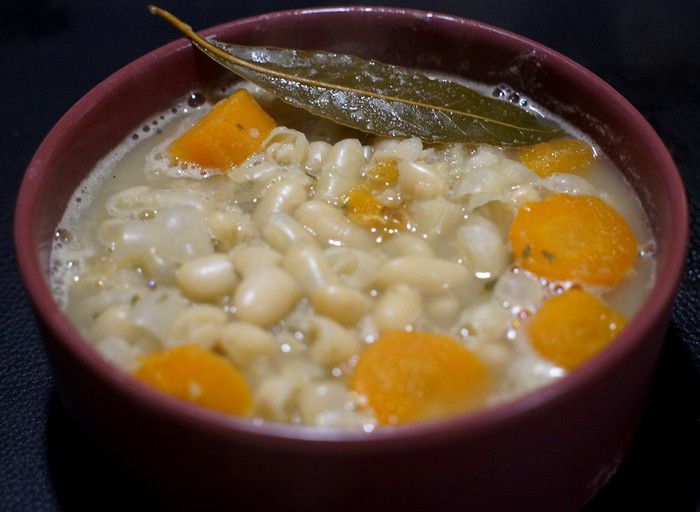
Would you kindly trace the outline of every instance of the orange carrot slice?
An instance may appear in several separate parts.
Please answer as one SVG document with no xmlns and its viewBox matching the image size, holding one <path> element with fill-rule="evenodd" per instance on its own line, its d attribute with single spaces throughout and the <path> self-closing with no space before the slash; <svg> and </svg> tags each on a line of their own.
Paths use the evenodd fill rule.
<svg viewBox="0 0 700 512">
<path fill-rule="evenodd" d="M 218 103 L 195 125 L 171 144 L 168 149 L 169 154 L 177 161 L 193 163 L 205 168 L 224 170 L 239 164 L 260 148 L 261 144 L 276 125 L 275 121 L 263 110 L 248 91 L 240 89 L 227 98 Z"/>
<path fill-rule="evenodd" d="M 366 398 L 368 404 L 374 411 L 378 421 L 384 424 L 396 424 L 442 417 L 466 411 L 479 405 L 487 392 L 489 377 L 488 369 L 475 355 L 455 340 L 443 335 L 421 332 L 390 331 L 384 335 L 362 353 L 351 378 L 351 388 Z"/>
<path fill-rule="evenodd" d="M 626 324 L 626 320 L 624 316 L 611 309 L 595 296 L 581 290 L 573 289 L 546 301 L 533 317 L 527 328 L 531 343 L 542 356 L 557 365 L 568 370 L 576 368 L 605 347 L 616 337 Z"/>
<path fill-rule="evenodd" d="M 197 404 L 207 408 L 231 414 L 245 416 L 252 405 L 252 396 L 247 384 L 238 371 L 225 359 L 212 353 L 197 345 L 184 345 L 162 352 L 149 355 L 143 358 L 141 366 L 134 372 L 135 378 L 171 396 Z"/>
<path fill-rule="evenodd" d="M 574 173 L 582 170 L 590 165 L 594 157 L 592 149 L 589 145 L 575 138 L 562 138 L 525 147 L 519 150 L 519 155 L 521 162 L 542 177 L 555 173 Z"/>
<path fill-rule="evenodd" d="M 510 228 L 509 235 L 516 264 L 540 276 L 556 280 L 575 280 L 598 285 L 613 285 L 622 279 L 635 262 L 637 255 L 637 245 L 633 232 L 623 217 L 613 208 L 597 197 L 556 194 L 540 202 L 525 204 L 518 212 Z"/>
</svg>

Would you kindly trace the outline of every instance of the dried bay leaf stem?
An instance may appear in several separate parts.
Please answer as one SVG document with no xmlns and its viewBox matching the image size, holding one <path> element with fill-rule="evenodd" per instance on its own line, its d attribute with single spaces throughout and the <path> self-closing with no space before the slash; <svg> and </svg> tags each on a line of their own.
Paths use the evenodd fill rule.
<svg viewBox="0 0 700 512">
<path fill-rule="evenodd" d="M 266 89 L 286 102 L 337 123 L 378 135 L 400 137 L 417 136 L 427 143 L 446 142 L 469 142 L 508 146 L 531 144 L 561 136 L 562 132 L 556 125 L 509 103 L 485 96 L 457 82 L 431 78 L 424 74 L 407 68 L 337 53 L 235 45 L 202 38 L 189 26 L 168 12 L 150 5 L 151 12 L 167 20 L 185 35 L 201 51 L 218 63 L 238 75 Z"/>
</svg>

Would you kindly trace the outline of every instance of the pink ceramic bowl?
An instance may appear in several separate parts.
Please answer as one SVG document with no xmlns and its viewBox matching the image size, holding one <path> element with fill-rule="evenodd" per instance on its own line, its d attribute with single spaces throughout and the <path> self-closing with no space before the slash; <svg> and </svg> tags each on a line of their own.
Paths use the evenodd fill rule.
<svg viewBox="0 0 700 512">
<path fill-rule="evenodd" d="M 171 503 L 197 508 L 356 510 L 569 510 L 581 507 L 611 476 L 627 449 L 640 416 L 682 270 L 687 242 L 687 208 L 681 179 L 666 148 L 644 118 L 612 88 L 585 69 L 548 48 L 508 32 L 468 20 L 443 15 L 400 9 L 353 7 L 280 12 L 228 23 L 205 31 L 205 35 L 239 43 L 333 50 L 410 66 L 442 71 L 490 83 L 508 83 L 592 136 L 624 172 L 645 204 L 658 242 L 658 279 L 649 299 L 616 342 L 597 357 L 558 382 L 511 403 L 463 417 L 365 434 L 272 424 L 254 425 L 251 421 L 225 416 L 161 395 L 103 361 L 65 317 L 52 298 L 46 279 L 52 235 L 71 194 L 97 161 L 151 115 L 168 107 L 178 96 L 219 76 L 222 71 L 181 39 L 156 50 L 125 67 L 94 88 L 59 121 L 40 146 L 25 175 L 17 204 L 15 233 L 19 266 L 46 336 L 45 342 L 61 397 L 72 420 L 105 451 L 152 486 Z"/>
</svg>

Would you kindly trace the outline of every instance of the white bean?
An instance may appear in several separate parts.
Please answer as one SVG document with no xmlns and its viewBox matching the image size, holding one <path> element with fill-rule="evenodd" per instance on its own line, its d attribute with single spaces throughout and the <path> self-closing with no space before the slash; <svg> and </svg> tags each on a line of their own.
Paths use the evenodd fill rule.
<svg viewBox="0 0 700 512">
<path fill-rule="evenodd" d="M 413 234 L 401 232 L 395 236 L 383 242 L 382 246 L 385 252 L 391 256 L 395 257 L 404 256 L 411 256 L 434 257 L 434 251 L 425 240 Z"/>
<path fill-rule="evenodd" d="M 322 164 L 322 170 L 315 188 L 315 198 L 327 201 L 337 201 L 341 196 L 349 191 L 359 180 L 364 159 L 362 146 L 357 139 L 344 139 L 335 144 L 327 153 Z"/>
<path fill-rule="evenodd" d="M 246 322 L 234 321 L 228 323 L 223 329 L 220 336 L 220 345 L 226 354 L 234 363 L 240 367 L 246 367 L 256 358 L 262 356 L 269 355 L 273 352 L 275 344 L 273 335 L 267 331 L 256 325 Z"/>
<path fill-rule="evenodd" d="M 290 312 L 301 295 L 301 291 L 295 280 L 287 273 L 277 267 L 269 267 L 256 271 L 245 277 L 236 291 L 234 298 L 234 304 L 236 308 L 236 315 L 239 319 L 263 326 L 271 325 L 283 319 Z"/>
<path fill-rule="evenodd" d="M 226 313 L 220 308 L 210 305 L 194 305 L 180 313 L 176 319 L 171 329 L 167 344 L 169 347 L 195 343 L 209 350 L 220 339 L 220 335 L 227 319 Z"/>
<path fill-rule="evenodd" d="M 298 164 L 305 160 L 309 145 L 306 136 L 302 132 L 281 126 L 272 130 L 262 145 L 264 153 L 271 159 L 283 165 Z"/>
<path fill-rule="evenodd" d="M 321 286 L 337 282 L 337 277 L 326 260 L 324 254 L 318 247 L 311 245 L 293 246 L 285 256 L 283 266 L 286 271 L 298 282 L 307 293 L 311 293 L 317 288 Z"/>
<path fill-rule="evenodd" d="M 233 264 L 225 254 L 214 254 L 197 258 L 184 263 L 175 273 L 176 283 L 185 295 L 194 300 L 203 301 L 214 301 L 232 292 L 237 280 Z"/>
<path fill-rule="evenodd" d="M 466 334 L 474 343 L 483 343 L 503 340 L 512 321 L 511 316 L 508 311 L 495 301 L 490 300 L 475 305 L 462 312 L 458 321 L 458 326 L 463 330 L 467 329 L 462 335 Z"/>
<path fill-rule="evenodd" d="M 253 182 L 251 199 L 259 200 L 273 187 L 278 183 L 287 180 L 292 180 L 300 182 L 305 187 L 309 185 L 312 181 L 312 178 L 305 174 L 305 173 L 299 166 L 293 165 L 283 167 L 278 167 L 279 170 L 268 176 L 266 176 L 264 181 Z"/>
<path fill-rule="evenodd" d="M 510 256 L 499 229 L 493 222 L 477 214 L 472 214 L 462 226 L 456 232 L 455 243 L 458 254 L 464 259 L 466 264 L 475 274 L 479 279 L 495 279 L 506 269 Z"/>
<path fill-rule="evenodd" d="M 305 384 L 314 381 L 319 380 L 327 376 L 327 370 L 323 367 L 312 361 L 306 357 L 296 357 L 285 359 L 283 363 L 278 367 L 281 374 L 292 378 L 299 383 Z M 299 345 L 298 353 L 306 352 L 308 348 L 305 344 L 295 339 L 293 335 L 289 333 L 284 333 L 281 337 L 277 335 L 277 341 L 291 345 Z M 288 353 L 294 353 L 294 349 Z"/>
<path fill-rule="evenodd" d="M 460 309 L 460 304 L 458 299 L 454 296 L 450 294 L 446 294 L 431 298 L 427 303 L 426 308 L 426 312 L 432 321 L 442 324 L 447 324 L 453 322 L 459 313 Z"/>
<path fill-rule="evenodd" d="M 458 205 L 449 201 L 441 196 L 439 196 L 433 199 L 425 201 L 415 201 L 410 205 L 411 218 L 418 234 L 427 236 L 432 238 L 445 237 L 463 217 L 462 208 Z"/>
<path fill-rule="evenodd" d="M 137 335 L 138 328 L 129 318 L 129 305 L 119 305 L 110 307 L 105 310 L 96 317 L 90 329 L 90 338 L 94 340 L 99 340 L 109 337 L 118 337 L 128 341 L 133 341 Z"/>
<path fill-rule="evenodd" d="M 422 299 L 420 294 L 417 290 L 405 285 L 398 285 L 389 289 L 380 300 L 375 309 L 373 317 L 376 325 L 380 332 L 392 330 L 402 330 L 411 325 L 419 318 L 422 312 Z"/>
<path fill-rule="evenodd" d="M 296 210 L 294 217 L 316 235 L 321 243 L 335 245 L 339 244 L 363 248 L 368 248 L 374 245 L 372 238 L 362 227 L 352 222 L 338 209 L 322 201 L 312 200 L 304 203 Z"/>
<path fill-rule="evenodd" d="M 287 178 L 287 172 L 281 166 L 277 172 L 266 177 L 265 181 L 259 181 L 253 182 L 252 193 L 251 199 L 258 201 L 267 193 L 267 191 L 277 184 L 283 181 Z"/>
<path fill-rule="evenodd" d="M 398 284 L 403 283 L 425 292 L 433 293 L 456 289 L 466 285 L 473 279 L 468 270 L 462 265 L 437 258 L 415 257 L 402 257 L 390 261 L 379 270 L 378 283 L 385 288 Z"/>
<path fill-rule="evenodd" d="M 206 223 L 215 239 L 219 242 L 218 250 L 228 250 L 241 241 L 254 235 L 255 229 L 252 225 L 249 216 L 241 212 L 221 211 L 216 211 L 209 214 L 206 218 Z"/>
<path fill-rule="evenodd" d="M 375 149 L 374 158 L 376 162 L 391 160 L 403 160 L 412 161 L 417 159 L 423 150 L 422 142 L 419 138 L 415 137 L 407 139 L 387 138 L 376 137 L 373 144 Z"/>
<path fill-rule="evenodd" d="M 347 247 L 330 247 L 325 250 L 325 255 L 333 270 L 339 277 L 343 283 L 354 288 L 363 289 L 367 289 L 375 283 L 379 270 L 384 263 L 385 259 L 378 253 L 372 253 L 363 250 Z"/>
<path fill-rule="evenodd" d="M 347 388 L 338 382 L 327 381 L 309 383 L 302 388 L 299 394 L 299 409 L 304 423 L 311 424 L 316 424 L 318 417 L 332 411 L 342 411 L 352 404 L 352 399 L 350 393 Z"/>
<path fill-rule="evenodd" d="M 143 352 L 139 346 L 130 344 L 122 338 L 117 336 L 108 336 L 96 344 L 95 348 L 103 358 L 115 365 L 130 373 L 137 369 L 140 365 L 139 357 Z"/>
<path fill-rule="evenodd" d="M 200 211 L 207 209 L 208 201 L 205 195 L 190 190 L 185 192 L 178 190 L 154 188 L 143 186 L 135 186 L 116 193 L 109 198 L 105 206 L 110 216 L 122 219 L 139 219 L 144 211 L 152 210 L 163 210 L 175 207 L 182 206 L 194 208 Z"/>
<path fill-rule="evenodd" d="M 443 193 L 445 189 L 445 184 L 436 166 L 430 164 L 404 161 L 400 161 L 398 165 L 399 169 L 399 176 L 398 181 L 400 190 L 409 197 L 419 200 L 431 199 Z"/>
<path fill-rule="evenodd" d="M 282 375 L 275 375 L 263 381 L 254 394 L 254 414 L 268 420 L 283 422 L 289 421 L 293 409 L 296 401 L 296 397 L 299 384 L 295 379 Z"/>
<path fill-rule="evenodd" d="M 237 231 L 238 225 L 235 216 L 229 212 L 223 211 L 216 211 L 209 214 L 204 220 L 215 238 L 221 241 L 227 239 L 233 240 Z"/>
<path fill-rule="evenodd" d="M 372 141 L 372 144 L 375 149 L 375 155 L 382 154 L 386 153 L 392 157 L 389 159 L 395 160 L 396 158 L 395 150 L 402 140 L 402 139 L 390 137 L 375 136 Z"/>
<path fill-rule="evenodd" d="M 322 317 L 315 317 L 312 321 L 312 327 L 313 343 L 310 349 L 310 355 L 313 360 L 329 368 L 336 367 L 347 362 L 352 357 L 361 351 L 362 345 L 357 336 L 339 324 L 329 319 Z"/>
<path fill-rule="evenodd" d="M 228 255 L 232 262 L 237 273 L 243 277 L 247 276 L 257 270 L 273 266 L 279 266 L 282 261 L 282 255 L 265 245 L 239 245 L 231 251 Z"/>
<path fill-rule="evenodd" d="M 277 164 L 272 162 L 253 158 L 246 161 L 233 172 L 228 172 L 227 177 L 237 184 L 252 183 L 266 183 L 271 180 L 276 176 L 280 175 L 283 168 Z"/>
<path fill-rule="evenodd" d="M 368 311 L 371 306 L 371 302 L 364 294 L 357 290 L 348 286 L 340 284 L 332 284 L 320 287 L 313 291 L 311 295 L 311 302 L 315 311 L 319 314 L 327 316 L 344 325 L 349 326 L 353 325 Z"/>
<path fill-rule="evenodd" d="M 537 175 L 532 171 L 521 164 L 505 157 L 502 150 L 491 148 L 480 148 L 465 164 L 462 168 L 462 177 L 451 194 L 454 199 L 468 203 L 471 208 L 503 196 L 504 192 L 511 190 L 515 186 L 538 181 Z"/>
<path fill-rule="evenodd" d="M 290 213 L 294 210 L 306 200 L 306 188 L 302 183 L 296 180 L 284 180 L 274 185 L 266 191 L 255 210 L 253 216 L 253 220 L 259 225 L 265 224 L 273 215 L 281 213 Z"/>
<path fill-rule="evenodd" d="M 262 230 L 264 238 L 274 249 L 283 253 L 287 251 L 292 246 L 298 244 L 314 245 L 316 242 L 315 238 L 299 223 L 285 213 L 281 213 L 272 216 L 268 221 Z"/>
<path fill-rule="evenodd" d="M 322 167 L 322 163 L 328 153 L 332 147 L 329 143 L 322 141 L 314 141 L 309 144 L 309 147 L 304 164 L 305 169 L 313 176 L 317 176 L 320 174 Z"/>
</svg>

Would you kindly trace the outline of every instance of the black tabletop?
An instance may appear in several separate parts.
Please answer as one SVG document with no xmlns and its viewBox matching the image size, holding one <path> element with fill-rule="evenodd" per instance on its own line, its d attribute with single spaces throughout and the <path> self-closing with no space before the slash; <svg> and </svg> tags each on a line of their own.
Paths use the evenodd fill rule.
<svg viewBox="0 0 700 512">
<path fill-rule="evenodd" d="M 11 237 L 12 211 L 21 177 L 35 149 L 51 127 L 70 106 L 102 79 L 137 57 L 177 37 L 172 29 L 146 13 L 144 0 L 3 0 L 0 10 L 0 246 L 0 511 L 108 509 L 125 510 L 145 505 L 153 509 L 163 508 L 150 491 L 104 459 L 73 430 L 55 393 L 37 329 L 17 272 Z M 385 1 L 376 3 L 435 10 L 483 21 L 522 34 L 563 53 L 592 70 L 628 98 L 647 118 L 667 144 L 683 174 L 695 219 L 700 212 L 700 37 L 695 25 L 699 14 L 695 1 L 616 0 L 592 2 L 461 0 Z M 632 447 L 618 472 L 586 510 L 700 510 L 700 226 L 693 222 L 688 266 L 644 416 Z M 199 28 L 263 12 L 298 7 L 337 4 L 328 2 L 197 0 L 161 0 L 161 4 Z"/>
</svg>

